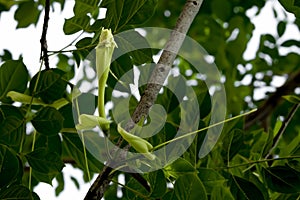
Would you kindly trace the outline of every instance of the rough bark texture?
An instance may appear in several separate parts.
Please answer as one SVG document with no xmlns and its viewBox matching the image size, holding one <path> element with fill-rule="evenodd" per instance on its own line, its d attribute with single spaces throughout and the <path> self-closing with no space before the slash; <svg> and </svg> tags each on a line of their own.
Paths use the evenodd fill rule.
<svg viewBox="0 0 300 200">
<path fill-rule="evenodd" d="M 144 116 L 144 120 L 149 112 L 149 110 L 154 103 L 161 88 L 168 75 L 172 65 L 179 50 L 184 40 L 186 34 L 190 26 L 198 12 L 202 4 L 203 0 L 187 0 L 173 30 L 171 35 L 155 68 L 153 71 L 143 95 L 142 95 L 141 99 L 132 116 L 132 120 L 126 124 L 125 129 L 126 131 L 130 131 L 134 127 L 135 123 L 138 123 Z M 90 188 L 84 200 L 100 200 L 103 196 L 107 188 L 110 181 L 109 181 L 113 175 L 111 174 L 112 168 L 105 166 L 102 171 L 98 176 L 96 180 Z"/>
</svg>

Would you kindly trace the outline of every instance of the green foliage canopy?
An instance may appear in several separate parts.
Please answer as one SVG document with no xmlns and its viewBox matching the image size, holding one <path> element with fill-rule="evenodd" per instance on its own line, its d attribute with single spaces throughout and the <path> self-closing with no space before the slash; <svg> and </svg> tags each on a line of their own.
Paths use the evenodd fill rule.
<svg viewBox="0 0 300 200">
<path fill-rule="evenodd" d="M 266 2 L 261 0 L 248 1 L 238 0 L 205 0 L 189 31 L 189 35 L 203 46 L 213 58 L 224 79 L 227 96 L 227 117 L 258 107 L 258 111 L 246 118 L 235 120 L 225 125 L 221 136 L 213 151 L 200 160 L 197 154 L 202 143 L 205 132 L 201 132 L 182 156 L 171 164 L 160 170 L 143 174 L 137 178 L 128 173 L 116 172 L 112 179 L 112 183 L 104 195 L 104 199 L 117 199 L 117 191 L 120 184 L 117 180 L 118 174 L 125 174 L 125 185 L 122 185 L 123 199 L 262 199 L 299 199 L 300 187 L 300 128 L 299 123 L 300 117 L 298 109 L 300 103 L 299 96 L 300 70 L 299 41 L 290 39 L 282 40 L 288 24 L 294 24 L 299 30 L 300 24 L 300 3 L 295 0 L 279 0 L 285 10 L 294 14 L 296 18 L 295 22 L 279 19 L 277 11 L 272 9 L 278 22 L 276 35 L 267 34 L 261 35 L 255 58 L 246 61 L 243 55 L 252 36 L 255 27 L 245 12 L 255 6 L 258 15 Z M 33 77 L 29 76 L 26 64 L 21 59 L 12 60 L 12 52 L 5 50 L 1 56 L 0 79 L 0 199 L 40 199 L 33 189 L 39 182 L 51 183 L 54 178 L 58 179 L 57 195 L 64 189 L 62 170 L 65 164 L 69 163 L 85 172 L 85 181 L 89 181 L 89 174 L 99 173 L 104 167 L 90 152 L 85 152 L 80 137 L 76 132 L 72 110 L 72 101 L 69 90 L 73 88 L 69 81 L 74 77 L 74 70 L 87 56 L 98 42 L 102 27 L 109 28 L 116 34 L 129 29 L 147 27 L 163 27 L 172 29 L 186 1 L 181 0 L 175 1 L 140 0 L 131 1 L 119 0 L 75 0 L 74 16 L 65 20 L 63 30 L 66 35 L 77 33 L 91 33 L 92 36 L 77 39 L 74 43 L 75 49 L 71 51 L 48 52 L 59 60 L 56 68 L 40 70 Z M 157 50 L 142 49 L 125 54 L 112 63 L 104 101 L 110 101 L 112 91 L 118 79 L 135 66 L 153 62 L 153 55 L 158 54 Z M 180 123 L 180 114 L 179 100 L 165 87 L 163 92 L 159 94 L 156 102 L 163 106 L 167 113 L 167 120 L 159 134 L 147 139 L 154 147 L 173 138 Z M 208 126 L 212 107 L 208 89 L 198 76 L 194 67 L 179 56 L 174 66 L 186 79 L 196 82 L 192 87 L 197 95 L 201 113 L 198 129 Z M 45 1 L 24 1 L 0 0 L 0 15 L 15 6 L 14 18 L 17 22 L 17 28 L 25 28 L 32 24 L 36 25 L 45 6 Z M 264 99 L 256 100 L 253 92 L 263 86 L 271 86 L 275 76 L 287 77 L 285 84 L 273 93 L 265 95 Z M 7 95 L 11 90 L 32 97 L 32 102 L 18 100 L 19 104 L 15 103 L 12 97 Z M 280 54 L 279 48 L 298 47 L 298 52 L 289 51 L 286 55 Z M 117 126 L 112 125 L 111 140 L 116 142 L 120 136 L 116 134 Z M 58 4 L 63 11 L 66 0 L 53 0 L 50 5 Z M 99 19 L 99 8 L 107 8 L 105 19 Z M 130 113 L 137 106 L 137 100 L 133 98 L 130 102 Z M 250 83 L 246 85 L 241 81 L 247 76 L 251 77 Z M 143 36 L 137 33 L 136 38 L 143 41 Z M 95 101 L 96 96 L 88 96 L 89 100 Z M 75 60 L 75 64 L 70 66 L 68 60 Z M 139 90 L 141 95 L 145 87 L 141 86 Z M 29 124 L 33 125 L 33 130 L 28 130 Z"/>
</svg>

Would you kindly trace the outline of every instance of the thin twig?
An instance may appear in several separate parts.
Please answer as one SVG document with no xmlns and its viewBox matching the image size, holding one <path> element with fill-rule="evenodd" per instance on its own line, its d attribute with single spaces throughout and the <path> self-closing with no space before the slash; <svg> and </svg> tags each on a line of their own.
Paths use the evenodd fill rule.
<svg viewBox="0 0 300 200">
<path fill-rule="evenodd" d="M 43 26 L 42 33 L 40 41 L 41 45 L 41 50 L 40 59 L 43 60 L 44 60 L 45 66 L 45 67 L 47 70 L 50 69 L 49 64 L 48 52 L 47 47 L 48 49 L 47 43 L 47 39 L 46 39 L 48 27 L 49 18 L 50 6 L 50 0 L 45 0 L 45 10 L 44 21 Z"/>
<path fill-rule="evenodd" d="M 142 97 L 132 116 L 132 120 L 127 123 L 124 129 L 129 132 L 141 119 L 146 119 L 149 112 L 149 110 L 154 103 L 156 99 L 158 93 L 167 77 L 172 65 L 179 50 L 183 42 L 191 24 L 198 12 L 202 4 L 203 0 L 187 0 L 187 1 L 179 17 L 168 41 L 166 44 L 162 54 L 152 74 Z M 106 165 L 98 176 L 96 180 L 90 188 L 84 200 L 100 200 L 103 196 L 110 181 L 108 176 L 112 176 L 114 174 L 109 172 L 113 170 Z M 119 141 L 118 144 L 122 144 L 122 141 Z"/>
<path fill-rule="evenodd" d="M 288 115 L 284 120 L 276 136 L 274 137 L 272 147 L 268 152 L 266 156 L 265 157 L 265 158 L 269 158 L 274 149 L 276 148 L 283 134 L 291 120 L 300 106 L 300 104 L 295 104 L 292 108 L 288 114 Z"/>
</svg>

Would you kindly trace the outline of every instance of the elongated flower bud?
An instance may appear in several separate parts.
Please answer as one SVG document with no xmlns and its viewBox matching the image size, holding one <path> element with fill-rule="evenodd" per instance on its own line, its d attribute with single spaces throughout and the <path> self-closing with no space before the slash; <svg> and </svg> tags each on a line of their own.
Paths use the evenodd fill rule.
<svg viewBox="0 0 300 200">
<path fill-rule="evenodd" d="M 102 31 L 99 39 L 99 43 L 96 47 L 96 68 L 98 80 L 98 108 L 99 116 L 105 118 L 106 118 L 105 111 L 105 103 L 104 99 L 105 93 L 105 87 L 109 73 L 110 66 L 113 53 L 115 47 L 117 47 L 110 29 L 102 29 Z M 109 124 L 107 124 L 100 127 L 105 131 L 109 129 Z"/>
</svg>

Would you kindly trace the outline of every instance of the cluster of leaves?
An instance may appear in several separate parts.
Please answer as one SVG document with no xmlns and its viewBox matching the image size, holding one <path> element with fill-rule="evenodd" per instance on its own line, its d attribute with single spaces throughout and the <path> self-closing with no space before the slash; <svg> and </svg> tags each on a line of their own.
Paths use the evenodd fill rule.
<svg viewBox="0 0 300 200">
<path fill-rule="evenodd" d="M 76 131 L 72 111 L 72 102 L 69 91 L 72 86 L 68 81 L 74 77 L 74 65 L 69 66 L 69 60 L 73 59 L 78 66 L 87 56 L 97 43 L 102 27 L 111 28 L 114 34 L 136 27 L 147 26 L 173 27 L 185 1 L 167 1 L 145 0 L 128 1 L 120 0 L 92 0 L 75 0 L 74 17 L 65 20 L 63 29 L 66 35 L 82 32 L 91 33 L 92 37 L 84 37 L 75 42 L 76 50 L 72 51 L 72 56 L 59 51 L 57 68 L 37 72 L 33 77 L 29 76 L 27 68 L 21 59 L 13 60 L 10 52 L 6 50 L 1 57 L 0 80 L 0 198 L 40 199 L 31 189 L 40 182 L 52 183 L 54 177 L 60 182 L 55 192 L 59 194 L 64 188 L 64 183 L 62 171 L 65 163 L 70 163 L 79 168 L 85 173 L 85 180 L 88 181 L 85 161 L 88 161 L 89 172 L 98 173 L 104 166 L 90 154 L 85 155 L 81 141 Z M 256 124 L 248 130 L 243 129 L 245 121 L 237 120 L 226 124 L 218 143 L 210 154 L 201 160 L 197 157 L 206 132 L 199 134 L 183 156 L 165 168 L 140 175 L 147 184 L 128 173 L 117 172 L 112 179 L 112 183 L 105 194 L 104 199 L 117 199 L 117 192 L 122 185 L 123 199 L 245 199 L 298 199 L 300 191 L 300 127 L 296 122 L 300 120 L 299 115 L 295 114 L 288 125 L 278 145 L 274 147 L 274 138 L 281 133 L 281 127 L 286 125 L 280 118 L 286 118 L 293 104 L 299 104 L 299 98 L 292 96 L 297 85 L 293 84 L 290 88 L 288 100 L 274 106 L 265 129 Z M 300 46 L 298 41 L 291 40 L 283 41 L 278 40 L 284 35 L 288 21 L 278 21 L 277 35 L 263 34 L 255 58 L 251 60 L 244 60 L 243 55 L 255 27 L 245 13 L 255 5 L 258 14 L 266 2 L 260 0 L 250 1 L 235 0 L 231 1 L 212 0 L 203 2 L 201 9 L 190 30 L 189 35 L 200 43 L 214 59 L 225 79 L 228 105 L 228 116 L 263 105 L 263 101 L 255 101 L 254 92 L 261 85 L 270 86 L 274 76 L 291 75 L 294 71 L 299 72 L 299 53 L 290 52 L 286 55 L 281 55 L 278 50 L 283 47 Z M 166 123 L 157 135 L 148 140 L 154 146 L 173 138 L 180 124 L 180 105 L 181 100 L 165 87 L 163 92 L 158 95 L 157 103 L 165 108 L 167 115 Z M 175 66 L 186 79 L 197 83 L 192 86 L 197 96 L 201 112 L 199 129 L 208 126 L 212 107 L 208 90 L 194 68 L 183 59 L 178 58 L 178 62 Z M 106 102 L 110 100 L 112 91 L 118 79 L 135 65 L 140 65 L 153 62 L 152 56 L 156 54 L 156 50 L 143 49 L 125 54 L 112 63 L 111 70 L 115 76 L 109 75 Z M 21 2 L 0 0 L 0 13 L 8 10 L 16 4 L 15 18 L 18 22 L 17 28 L 24 28 L 37 23 L 45 1 L 27 1 Z M 297 18 L 295 25 L 299 26 L 299 14 L 300 6 L 294 1 L 290 0 L 281 2 L 286 10 L 294 13 Z M 105 19 L 99 19 L 99 7 L 107 9 Z M 248 75 L 252 76 L 251 84 L 243 85 L 242 80 Z M 125 175 L 125 185 L 118 183 L 118 174 Z M 137 104 L 137 100 L 133 98 L 130 102 L 130 112 Z M 51 3 L 58 3 L 64 8 L 65 0 L 58 0 Z M 20 100 L 15 97 L 13 91 L 23 95 Z M 279 158 L 267 160 L 269 153 Z M 142 36 L 137 33 L 135 39 L 143 40 Z M 181 79 L 176 81 L 178 87 L 183 84 Z M 115 133 L 113 140 L 117 140 L 120 136 Z M 139 88 L 142 95 L 144 87 Z"/>
</svg>

